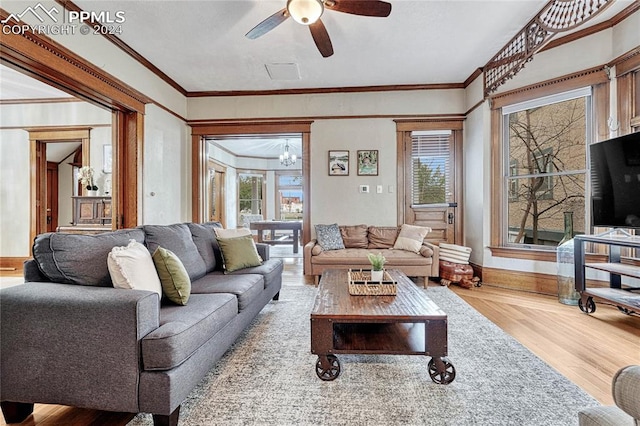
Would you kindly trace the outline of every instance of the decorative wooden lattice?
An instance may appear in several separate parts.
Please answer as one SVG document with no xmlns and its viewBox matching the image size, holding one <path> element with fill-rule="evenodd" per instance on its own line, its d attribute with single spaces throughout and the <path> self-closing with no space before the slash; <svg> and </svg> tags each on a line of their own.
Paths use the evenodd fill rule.
<svg viewBox="0 0 640 426">
<path fill-rule="evenodd" d="M 573 29 L 595 16 L 612 4 L 614 0 L 551 0 L 545 6 L 515 37 L 488 62 L 484 69 L 485 91 L 487 95 L 495 91 L 498 87 L 517 74 L 541 47 L 553 37 L 556 33 Z"/>
</svg>

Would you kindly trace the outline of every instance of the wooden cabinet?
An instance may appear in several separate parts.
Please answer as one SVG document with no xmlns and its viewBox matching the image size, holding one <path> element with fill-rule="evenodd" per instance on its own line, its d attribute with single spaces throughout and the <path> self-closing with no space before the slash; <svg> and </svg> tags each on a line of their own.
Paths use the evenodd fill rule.
<svg viewBox="0 0 640 426">
<path fill-rule="evenodd" d="M 73 226 L 90 225 L 98 225 L 102 226 L 109 225 L 109 229 L 112 222 L 111 197 L 91 196 L 73 196 Z"/>
<path fill-rule="evenodd" d="M 640 313 L 640 287 L 624 284 L 622 277 L 640 280 L 640 267 L 638 261 L 622 263 L 621 248 L 625 247 L 629 249 L 632 257 L 637 258 L 640 252 L 640 236 L 612 233 L 603 235 L 577 235 L 574 240 L 575 266 L 575 290 L 580 293 L 579 308 L 586 313 L 592 313 L 596 309 L 594 298 L 617 306 L 623 313 Z M 607 262 L 585 262 L 585 243 L 605 244 L 609 249 L 609 257 Z M 586 276 L 588 270 L 608 272 L 610 284 L 608 288 L 588 288 Z"/>
</svg>

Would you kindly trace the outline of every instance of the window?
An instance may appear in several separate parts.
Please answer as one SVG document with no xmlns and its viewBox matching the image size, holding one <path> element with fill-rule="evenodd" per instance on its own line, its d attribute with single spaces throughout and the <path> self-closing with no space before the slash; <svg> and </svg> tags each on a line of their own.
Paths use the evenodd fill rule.
<svg viewBox="0 0 640 426">
<path fill-rule="evenodd" d="M 301 173 L 292 173 L 276 172 L 277 186 L 277 200 L 279 207 L 279 220 L 302 220 L 303 216 L 303 196 L 302 177 Z"/>
<path fill-rule="evenodd" d="M 238 223 L 243 223 L 243 216 L 248 214 L 255 215 L 264 215 L 263 190 L 265 179 L 264 174 L 254 173 L 238 172 L 238 210 L 239 214 L 238 219 Z"/>
<path fill-rule="evenodd" d="M 508 106 L 502 109 L 503 125 L 504 167 L 503 189 L 508 195 L 505 199 L 504 244 L 513 245 L 557 246 L 564 233 L 564 212 L 573 212 L 575 233 L 584 233 L 586 212 L 585 189 L 587 148 L 591 141 L 591 90 L 586 88 Z"/>
<path fill-rule="evenodd" d="M 413 131 L 411 135 L 411 204 L 415 206 L 429 204 L 443 204 L 448 202 L 447 196 L 451 191 L 451 179 L 449 178 L 451 169 L 450 146 L 451 131 Z"/>
</svg>

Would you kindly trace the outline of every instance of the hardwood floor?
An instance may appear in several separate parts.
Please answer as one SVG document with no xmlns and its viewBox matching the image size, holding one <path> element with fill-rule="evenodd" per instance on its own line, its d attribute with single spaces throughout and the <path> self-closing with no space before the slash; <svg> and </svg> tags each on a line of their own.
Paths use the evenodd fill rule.
<svg viewBox="0 0 640 426">
<path fill-rule="evenodd" d="M 553 297 L 493 287 L 485 283 L 482 287 L 469 290 L 454 286 L 449 287 L 468 303 L 515 338 L 531 351 L 602 403 L 608 405 L 614 404 L 611 395 L 611 378 L 620 367 L 631 364 L 640 364 L 640 316 L 630 316 L 622 314 L 614 307 L 598 303 L 596 312 L 590 315 L 583 314 L 577 307 L 562 305 Z M 73 426 L 98 425 L 123 426 L 132 418 L 131 414 L 105 412 L 61 406 L 37 404 L 33 415 L 21 424 L 43 426 L 64 425 Z M 313 285 L 313 279 L 302 275 L 302 258 L 286 258 L 283 280 L 286 285 Z"/>
</svg>

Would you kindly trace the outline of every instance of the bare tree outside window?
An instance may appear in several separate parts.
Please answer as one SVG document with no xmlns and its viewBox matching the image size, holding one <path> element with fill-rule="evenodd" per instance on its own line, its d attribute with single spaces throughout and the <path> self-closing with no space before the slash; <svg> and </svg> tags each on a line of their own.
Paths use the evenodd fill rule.
<svg viewBox="0 0 640 426">
<path fill-rule="evenodd" d="M 505 116 L 505 123 L 508 127 L 508 174 L 506 187 L 509 193 L 508 200 L 508 223 L 509 243 L 556 246 L 562 238 L 564 231 L 564 212 L 573 212 L 575 233 L 583 233 L 585 228 L 585 182 L 587 131 L 587 96 L 510 113 Z"/>
</svg>

